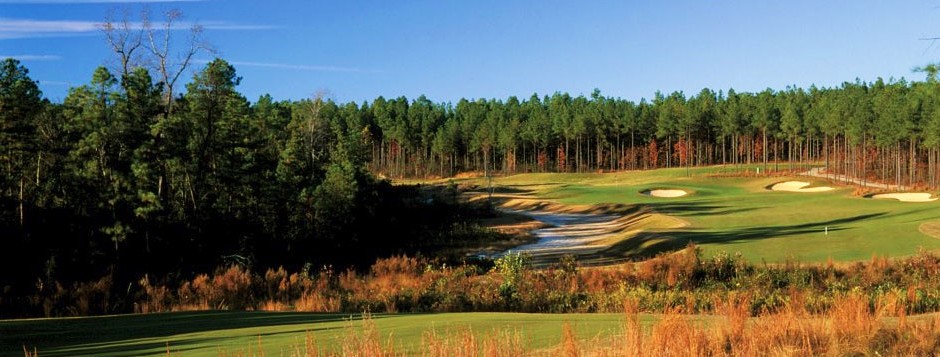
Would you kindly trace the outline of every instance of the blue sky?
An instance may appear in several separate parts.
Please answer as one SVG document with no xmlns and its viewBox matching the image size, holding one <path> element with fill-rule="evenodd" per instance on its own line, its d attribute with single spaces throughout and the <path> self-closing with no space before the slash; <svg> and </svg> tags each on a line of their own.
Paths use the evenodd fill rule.
<svg viewBox="0 0 940 357">
<path fill-rule="evenodd" d="M 461 98 L 501 98 L 561 92 L 588 94 L 597 87 L 606 95 L 634 100 L 652 97 L 655 91 L 696 93 L 703 87 L 752 91 L 796 85 L 838 86 L 841 82 L 895 77 L 921 80 L 924 75 L 911 72 L 914 66 L 940 61 L 940 44 L 919 39 L 940 36 L 940 1 L 380 1 L 251 1 L 235 0 L 147 1 L 85 0 L 0 0 L 0 57 L 19 57 L 50 100 L 62 101 L 69 87 L 88 83 L 94 68 L 113 60 L 102 34 L 94 28 L 110 10 L 128 8 L 133 16 L 146 6 L 155 15 L 169 9 L 181 9 L 187 21 L 204 25 L 206 38 L 219 52 L 219 56 L 234 64 L 243 80 L 239 90 L 252 101 L 266 92 L 278 99 L 301 99 L 323 90 L 339 101 L 359 101 L 404 95 L 412 99 L 423 94 L 436 101 L 453 102 Z M 174 34 L 182 43 L 187 33 L 178 30 Z M 201 54 L 198 59 L 208 61 L 212 56 Z"/>
</svg>

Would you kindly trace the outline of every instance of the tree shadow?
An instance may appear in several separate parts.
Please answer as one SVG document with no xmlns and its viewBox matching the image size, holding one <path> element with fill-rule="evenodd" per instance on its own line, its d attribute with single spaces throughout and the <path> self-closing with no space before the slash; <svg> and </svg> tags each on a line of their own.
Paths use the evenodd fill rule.
<svg viewBox="0 0 940 357">
<path fill-rule="evenodd" d="M 642 205 L 656 212 L 670 215 L 691 217 L 700 216 L 711 216 L 732 214 L 746 212 L 766 208 L 762 206 L 754 207 L 739 207 L 715 204 L 714 201 L 700 200 L 701 201 L 681 202 L 662 202 L 644 203 Z"/>
<path fill-rule="evenodd" d="M 710 231 L 690 229 L 652 232 L 644 232 L 616 244 L 593 256 L 586 256 L 584 261 L 623 260 L 638 260 L 651 257 L 662 253 L 680 250 L 690 243 L 701 244 L 723 244 L 773 238 L 784 236 L 814 233 L 819 233 L 826 229 L 831 232 L 841 231 L 851 229 L 845 225 L 855 222 L 884 216 L 888 212 L 879 212 L 823 221 L 798 224 L 760 227 L 749 227 L 717 231 Z"/>
<path fill-rule="evenodd" d="M 43 356 L 103 355 L 139 355 L 151 350 L 165 348 L 166 342 L 153 342 L 179 335 L 234 329 L 297 325 L 295 329 L 264 334 L 270 335 L 334 329 L 316 326 L 320 323 L 356 320 L 361 318 L 353 314 L 300 313 L 292 312 L 249 312 L 202 311 L 198 312 L 184 312 L 110 316 L 69 319 L 47 319 L 13 320 L 0 322 L 0 351 L 22 351 L 23 347 L 31 348 L 35 346 Z M 191 350 L 190 346 L 204 344 L 218 338 L 172 339 L 169 349 L 173 352 Z M 373 319 L 385 318 L 381 315 L 372 315 Z"/>
<path fill-rule="evenodd" d="M 487 187 L 481 187 L 476 191 L 490 191 L 494 193 L 507 194 L 515 194 L 524 195 L 531 194 L 535 190 L 517 188 L 512 186 L 495 186 L 490 189 L 485 188 Z"/>
</svg>

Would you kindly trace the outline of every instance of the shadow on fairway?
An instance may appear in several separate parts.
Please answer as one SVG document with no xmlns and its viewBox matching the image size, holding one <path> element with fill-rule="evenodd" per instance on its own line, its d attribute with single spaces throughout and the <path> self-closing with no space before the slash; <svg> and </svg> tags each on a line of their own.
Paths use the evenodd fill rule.
<svg viewBox="0 0 940 357">
<path fill-rule="evenodd" d="M 822 221 L 799 224 L 761 227 L 750 227 L 720 231 L 702 231 L 689 229 L 661 232 L 645 232 L 616 244 L 594 256 L 583 257 L 582 261 L 588 264 L 602 264 L 606 261 L 615 260 L 638 260 L 651 257 L 661 253 L 680 250 L 690 243 L 701 244 L 718 244 L 772 238 L 791 235 L 806 234 L 823 231 L 824 227 L 828 227 L 828 231 L 833 232 L 851 229 L 844 225 L 859 221 L 884 216 L 888 212 L 880 212 Z"/>
<path fill-rule="evenodd" d="M 713 201 L 703 200 L 697 201 L 673 202 L 666 202 L 644 203 L 642 205 L 651 209 L 656 212 L 676 216 L 686 216 L 690 217 L 701 216 L 712 216 L 733 214 L 761 209 L 766 207 L 738 207 L 714 204 Z"/>
<path fill-rule="evenodd" d="M 490 191 L 494 193 L 507 194 L 532 194 L 533 190 L 517 188 L 513 186 L 493 186 L 492 188 L 488 188 L 484 186 L 485 187 L 477 187 L 475 191 L 483 191 L 485 192 Z"/>
<path fill-rule="evenodd" d="M 320 323 L 360 319 L 356 314 L 322 314 L 314 313 L 201 311 L 79 318 L 18 320 L 0 321 L 0 351 L 22 351 L 24 345 L 31 349 L 35 346 L 41 356 L 106 355 L 139 355 L 166 348 L 166 341 L 171 339 L 170 348 L 174 353 L 187 351 L 223 339 L 209 337 L 185 339 L 171 338 L 178 335 L 237 329 L 296 325 L 296 329 L 287 327 L 272 333 L 260 333 L 262 337 L 277 334 L 324 330 L 329 328 L 316 326 Z M 372 319 L 381 319 L 382 315 L 373 315 Z"/>
</svg>

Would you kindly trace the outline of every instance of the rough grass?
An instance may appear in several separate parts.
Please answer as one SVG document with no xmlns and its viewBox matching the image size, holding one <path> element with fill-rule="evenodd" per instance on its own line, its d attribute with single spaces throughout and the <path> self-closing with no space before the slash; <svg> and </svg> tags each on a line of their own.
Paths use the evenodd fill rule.
<svg viewBox="0 0 940 357">
<path fill-rule="evenodd" d="M 799 176 L 727 176 L 725 167 L 693 168 L 689 177 L 685 169 L 667 169 L 631 172 L 564 174 L 548 173 L 515 175 L 493 179 L 493 185 L 499 190 L 540 202 L 546 208 L 565 206 L 584 207 L 640 207 L 689 222 L 689 226 L 624 239 L 609 252 L 626 258 L 652 256 L 658 253 L 682 248 L 690 242 L 696 243 L 707 256 L 723 252 L 739 252 L 750 261 L 782 262 L 795 260 L 805 262 L 848 261 L 863 261 L 875 256 L 899 257 L 913 255 L 921 248 L 931 251 L 940 251 L 940 240 L 928 236 L 933 229 L 921 225 L 940 216 L 940 202 L 908 203 L 889 200 L 875 200 L 853 194 L 855 187 Z M 766 188 L 776 183 L 791 180 L 811 181 L 812 186 L 834 186 L 834 191 L 814 193 L 776 192 Z M 695 192 L 689 196 L 674 198 L 660 198 L 641 195 L 642 190 L 667 187 Z M 464 180 L 465 185 L 486 184 L 479 179 Z M 516 198 L 511 203 L 519 205 L 522 199 Z"/>
</svg>

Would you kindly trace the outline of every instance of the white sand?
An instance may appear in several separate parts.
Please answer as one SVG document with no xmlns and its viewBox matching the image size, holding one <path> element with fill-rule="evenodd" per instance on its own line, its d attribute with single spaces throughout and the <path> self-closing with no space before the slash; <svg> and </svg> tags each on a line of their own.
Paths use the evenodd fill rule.
<svg viewBox="0 0 940 357">
<path fill-rule="evenodd" d="M 532 231 L 533 235 L 539 239 L 535 242 L 518 246 L 509 250 L 516 253 L 525 252 L 533 256 L 560 254 L 568 252 L 581 254 L 594 253 L 604 248 L 591 245 L 594 243 L 616 235 L 619 227 L 624 224 L 617 220 L 622 217 L 616 215 L 567 213 L 556 213 L 540 211 L 522 211 L 503 209 L 510 212 L 520 213 L 552 226 L 538 229 Z M 492 257 L 499 257 L 506 253 L 498 253 Z"/>
<path fill-rule="evenodd" d="M 819 187 L 803 188 L 810 185 L 810 182 L 796 181 L 788 181 L 786 182 L 778 183 L 772 186 L 770 190 L 777 191 L 798 192 L 802 192 L 806 193 L 811 192 L 823 192 L 833 190 L 834 188 L 826 186 Z"/>
<path fill-rule="evenodd" d="M 658 189 L 656 190 L 652 190 L 648 192 L 649 195 L 655 197 L 668 198 L 679 197 L 684 196 L 688 194 L 685 190 L 667 189 Z"/>
<path fill-rule="evenodd" d="M 501 211 L 523 214 L 551 226 L 530 231 L 538 239 L 534 242 L 518 246 L 508 251 L 486 255 L 492 258 L 499 258 L 510 252 L 523 252 L 531 255 L 534 266 L 544 266 L 567 254 L 572 254 L 595 261 L 616 261 L 621 258 L 611 256 L 607 258 L 602 252 L 611 247 L 614 242 L 633 237 L 637 234 L 650 230 L 671 229 L 687 226 L 689 224 L 681 219 L 650 212 L 640 212 L 625 216 L 610 214 L 584 213 L 557 213 L 546 211 L 514 210 L 502 207 L 497 209 Z"/>
<path fill-rule="evenodd" d="M 902 202 L 926 202 L 935 201 L 939 198 L 931 198 L 931 193 L 892 193 L 888 194 L 878 194 L 871 197 L 878 199 L 895 199 Z"/>
</svg>

